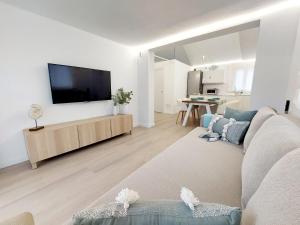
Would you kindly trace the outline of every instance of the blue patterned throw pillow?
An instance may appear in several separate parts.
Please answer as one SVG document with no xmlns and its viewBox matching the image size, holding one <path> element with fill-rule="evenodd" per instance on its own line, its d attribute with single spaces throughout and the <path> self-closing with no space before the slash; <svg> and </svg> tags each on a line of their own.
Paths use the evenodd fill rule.
<svg viewBox="0 0 300 225">
<path fill-rule="evenodd" d="M 166 201 L 149 201 L 133 203 L 126 211 L 122 205 L 115 203 L 106 204 L 99 208 L 86 209 L 73 216 L 73 225 L 184 225 L 240 225 L 241 211 L 239 208 L 231 207 L 219 204 L 207 203 L 201 203 L 195 206 L 194 210 L 192 210 L 181 201 L 164 200 Z"/>
<path fill-rule="evenodd" d="M 224 118 L 219 116 L 220 117 L 216 118 L 212 121 L 211 128 L 208 133 L 207 135 L 215 134 L 219 134 L 220 139 L 224 141 L 227 141 L 231 143 L 236 144 L 238 145 L 243 143 L 245 136 L 250 125 L 250 121 L 236 121 L 236 120 L 231 118 L 231 119 Z M 206 138 L 205 134 L 203 137 Z"/>
<path fill-rule="evenodd" d="M 217 120 L 213 125 L 212 130 L 215 133 L 219 133 L 217 134 L 222 135 L 223 131 L 225 125 L 229 123 L 229 119 L 225 118 L 221 118 Z"/>
</svg>

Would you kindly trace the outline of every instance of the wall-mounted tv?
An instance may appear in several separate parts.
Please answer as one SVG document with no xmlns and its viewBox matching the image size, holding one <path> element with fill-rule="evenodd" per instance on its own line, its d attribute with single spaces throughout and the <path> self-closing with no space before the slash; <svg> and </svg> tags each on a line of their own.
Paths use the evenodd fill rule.
<svg viewBox="0 0 300 225">
<path fill-rule="evenodd" d="M 79 67 L 54 64 L 49 63 L 48 66 L 50 81 L 52 95 L 52 99 L 54 104 L 63 103 L 80 102 L 84 102 L 106 100 L 111 100 L 111 78 L 110 71 L 99 70 Z"/>
</svg>

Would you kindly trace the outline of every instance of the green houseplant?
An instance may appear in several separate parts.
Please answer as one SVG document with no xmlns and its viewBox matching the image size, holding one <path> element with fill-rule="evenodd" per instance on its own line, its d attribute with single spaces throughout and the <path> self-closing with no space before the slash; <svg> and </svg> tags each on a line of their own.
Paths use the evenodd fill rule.
<svg viewBox="0 0 300 225">
<path fill-rule="evenodd" d="M 126 91 L 122 88 L 119 88 L 116 93 L 116 94 L 112 96 L 112 98 L 114 105 L 114 115 L 117 114 L 115 111 L 118 105 L 119 105 L 119 112 L 122 114 L 128 114 L 128 105 L 132 99 L 133 93 L 132 91 Z"/>
</svg>

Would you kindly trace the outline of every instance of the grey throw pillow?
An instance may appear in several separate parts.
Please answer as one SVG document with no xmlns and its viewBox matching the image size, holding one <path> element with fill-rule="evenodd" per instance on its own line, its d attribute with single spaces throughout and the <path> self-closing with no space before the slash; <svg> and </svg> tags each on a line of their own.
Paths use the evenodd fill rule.
<svg viewBox="0 0 300 225">
<path fill-rule="evenodd" d="M 250 123 L 249 121 L 235 121 L 230 127 L 229 125 L 226 135 L 226 139 L 230 142 L 238 145 L 242 143 L 243 143 L 245 136 L 249 127 Z"/>
<path fill-rule="evenodd" d="M 231 118 L 235 119 L 237 121 L 251 121 L 255 115 L 256 115 L 257 111 L 244 111 L 238 110 L 231 108 L 227 107 L 225 111 L 224 119 L 225 118 L 229 119 Z"/>
<path fill-rule="evenodd" d="M 73 225 L 184 225 L 239 225 L 241 217 L 241 209 L 218 204 L 208 203 L 201 203 L 195 207 L 194 212 L 181 201 L 168 201 L 150 201 L 133 203 L 125 212 L 123 205 L 107 204 L 100 208 L 88 209 L 82 211 L 73 216 Z"/>
</svg>

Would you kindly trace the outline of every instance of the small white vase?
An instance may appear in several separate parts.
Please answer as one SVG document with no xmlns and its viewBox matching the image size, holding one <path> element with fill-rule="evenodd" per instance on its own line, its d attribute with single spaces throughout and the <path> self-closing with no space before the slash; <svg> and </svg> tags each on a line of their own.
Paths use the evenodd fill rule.
<svg viewBox="0 0 300 225">
<path fill-rule="evenodd" d="M 114 116 L 118 114 L 119 112 L 119 107 L 117 106 L 113 106 L 113 114 Z"/>
<path fill-rule="evenodd" d="M 128 104 L 123 104 L 119 106 L 119 113 L 122 114 L 129 114 Z"/>
</svg>

